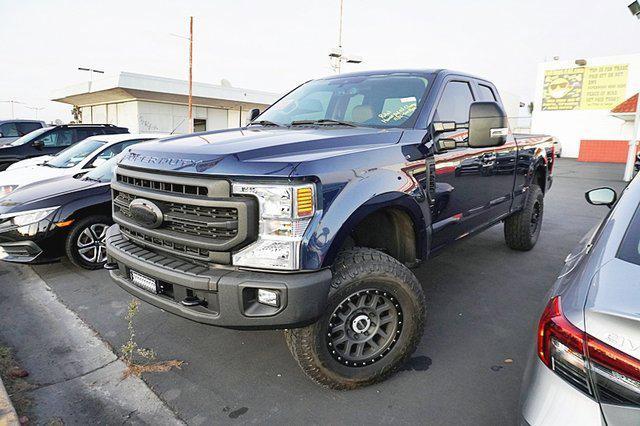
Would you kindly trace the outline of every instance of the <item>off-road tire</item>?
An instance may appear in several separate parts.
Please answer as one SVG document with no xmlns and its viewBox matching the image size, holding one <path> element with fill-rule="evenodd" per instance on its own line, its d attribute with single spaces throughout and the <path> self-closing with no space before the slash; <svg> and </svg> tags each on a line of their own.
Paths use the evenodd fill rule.
<svg viewBox="0 0 640 426">
<path fill-rule="evenodd" d="M 504 233 L 506 244 L 512 249 L 522 251 L 527 251 L 532 249 L 535 245 L 538 239 L 542 225 L 544 206 L 544 195 L 538 185 L 532 184 L 529 188 L 529 192 L 523 208 L 520 212 L 508 217 L 504 222 Z M 532 222 L 536 221 L 535 228 Z"/>
<path fill-rule="evenodd" d="M 93 225 L 104 225 L 107 227 L 111 225 L 112 221 L 108 216 L 93 215 L 82 219 L 73 224 L 65 242 L 65 250 L 68 258 L 73 264 L 84 269 L 95 270 L 103 268 L 105 262 L 91 262 L 83 258 L 79 252 L 78 239 L 81 238 L 82 233 Z"/>
<path fill-rule="evenodd" d="M 374 249 L 355 247 L 340 253 L 332 268 L 333 276 L 325 314 L 315 323 L 303 328 L 285 330 L 285 339 L 292 354 L 306 375 L 320 385 L 339 390 L 353 389 L 379 382 L 396 372 L 415 350 L 423 334 L 426 312 L 426 303 L 420 283 L 409 269 L 392 257 Z M 382 328 L 396 336 L 393 341 L 387 340 L 389 346 L 382 355 L 376 355 L 375 360 L 368 359 L 356 366 L 345 360 L 339 361 L 335 352 L 331 350 L 329 344 L 332 338 L 328 336 L 328 327 L 335 319 L 336 312 L 351 301 L 369 300 L 372 305 L 384 309 L 388 302 L 395 305 L 394 325 L 390 328 L 386 326 L 377 326 L 376 331 Z M 369 324 L 381 324 L 385 319 L 381 316 Z M 344 319 L 342 327 L 351 323 L 349 319 Z M 367 338 L 366 332 L 356 338 Z M 371 353 L 374 347 L 368 346 Z M 392 322 L 387 315 L 386 321 Z"/>
</svg>

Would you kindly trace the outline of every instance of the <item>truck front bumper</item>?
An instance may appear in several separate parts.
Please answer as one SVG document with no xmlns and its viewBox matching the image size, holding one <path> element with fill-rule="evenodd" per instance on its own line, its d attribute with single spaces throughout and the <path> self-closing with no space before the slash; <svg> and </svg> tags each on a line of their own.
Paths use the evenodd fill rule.
<svg viewBox="0 0 640 426">
<path fill-rule="evenodd" d="M 127 240 L 120 232 L 118 225 L 113 225 L 107 232 L 108 264 L 117 264 L 117 268 L 110 271 L 111 277 L 119 286 L 140 299 L 176 315 L 198 322 L 222 327 L 246 329 L 272 329 L 300 327 L 314 322 L 324 313 L 331 280 L 331 271 L 327 269 L 314 272 L 288 273 L 270 273 L 208 267 L 148 250 Z M 278 307 L 258 303 L 257 295 L 259 288 L 277 292 Z M 145 289 L 134 283 L 133 276 L 144 277 L 143 281 L 151 284 Z"/>
</svg>

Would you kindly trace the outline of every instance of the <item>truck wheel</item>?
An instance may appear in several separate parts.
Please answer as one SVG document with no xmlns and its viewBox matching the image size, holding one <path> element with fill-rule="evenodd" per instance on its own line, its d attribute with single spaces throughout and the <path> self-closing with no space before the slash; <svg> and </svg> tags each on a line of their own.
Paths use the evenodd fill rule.
<svg viewBox="0 0 640 426">
<path fill-rule="evenodd" d="M 77 222 L 72 228 L 66 240 L 65 248 L 67 256 L 74 265 L 86 269 L 93 270 L 102 268 L 107 260 L 105 242 L 106 232 L 110 225 L 111 221 L 108 217 L 100 216 L 90 216 Z"/>
<path fill-rule="evenodd" d="M 402 264 L 393 258 L 377 250 L 356 247 L 340 253 L 332 269 L 333 276 L 325 314 L 315 323 L 304 328 L 285 330 L 285 336 L 289 349 L 306 375 L 319 384 L 334 389 L 352 389 L 372 384 L 383 380 L 395 372 L 415 350 L 422 337 L 425 319 L 425 300 L 421 286 L 416 277 Z"/>
<path fill-rule="evenodd" d="M 532 184 L 529 189 L 529 193 L 523 209 L 519 212 L 507 218 L 504 222 L 504 232 L 506 244 L 512 249 L 522 251 L 527 251 L 532 249 L 535 245 L 538 239 L 542 224 L 544 201 L 544 196 L 539 186 Z"/>
</svg>

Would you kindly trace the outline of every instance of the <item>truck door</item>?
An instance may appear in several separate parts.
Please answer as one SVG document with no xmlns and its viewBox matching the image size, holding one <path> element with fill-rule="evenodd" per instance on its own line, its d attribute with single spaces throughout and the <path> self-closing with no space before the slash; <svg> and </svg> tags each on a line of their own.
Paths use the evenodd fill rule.
<svg viewBox="0 0 640 426">
<path fill-rule="evenodd" d="M 445 84 L 439 99 L 433 121 L 440 122 L 455 122 L 460 129 L 438 134 L 436 140 L 443 138 L 456 140 L 458 147 L 435 154 L 436 169 L 435 174 L 435 201 L 432 214 L 433 228 L 433 252 L 449 243 L 463 237 L 495 220 L 508 212 L 513 184 L 513 172 L 507 172 L 508 169 L 515 170 L 515 151 L 503 147 L 491 148 L 471 148 L 467 146 L 468 138 L 468 130 L 463 127 L 468 124 L 470 104 L 480 98 L 475 82 L 470 79 L 451 77 Z M 513 165 L 510 160 L 513 151 Z"/>
</svg>

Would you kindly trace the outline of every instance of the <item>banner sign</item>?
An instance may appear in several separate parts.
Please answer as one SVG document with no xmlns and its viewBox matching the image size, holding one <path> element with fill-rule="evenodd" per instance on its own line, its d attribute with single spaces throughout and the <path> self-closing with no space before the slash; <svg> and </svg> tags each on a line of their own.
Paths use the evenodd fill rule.
<svg viewBox="0 0 640 426">
<path fill-rule="evenodd" d="M 617 65 L 609 65 L 589 67 L 580 67 L 545 71 L 543 88 L 542 111 L 573 110 L 594 110 L 611 109 L 624 100 L 626 93 L 628 73 L 628 64 L 619 64 Z"/>
</svg>

